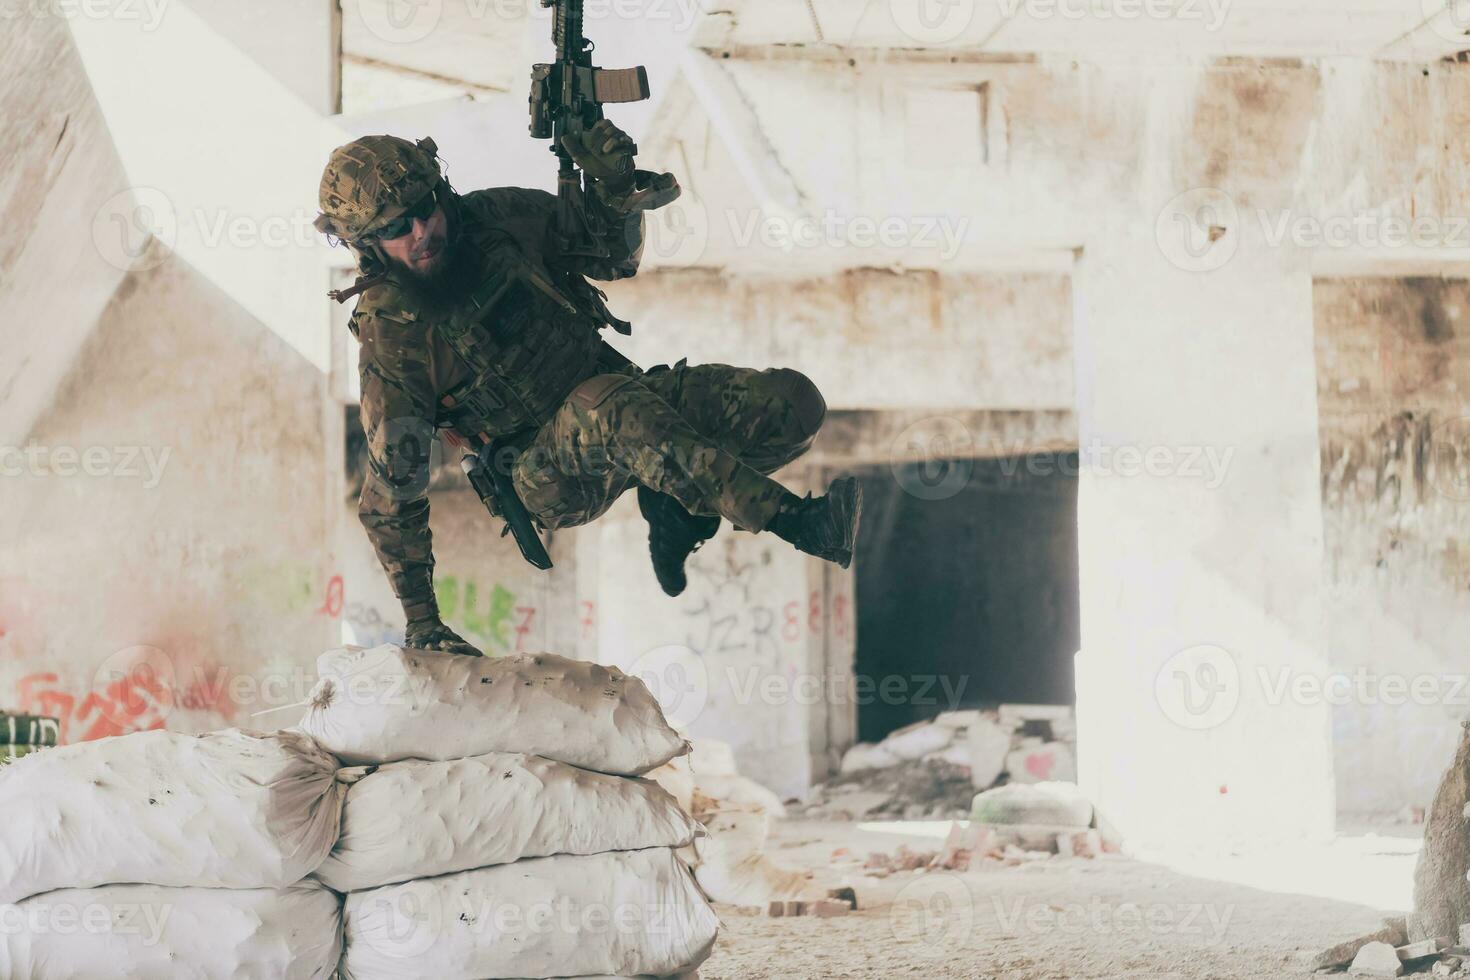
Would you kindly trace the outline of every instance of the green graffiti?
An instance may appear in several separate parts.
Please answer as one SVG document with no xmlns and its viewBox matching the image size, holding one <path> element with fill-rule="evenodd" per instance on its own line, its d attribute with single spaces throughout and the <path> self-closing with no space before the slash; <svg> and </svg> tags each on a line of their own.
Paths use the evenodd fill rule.
<svg viewBox="0 0 1470 980">
<path fill-rule="evenodd" d="M 507 633 L 515 608 L 516 595 L 497 583 L 491 589 L 483 612 L 480 607 L 478 582 L 469 579 L 462 581 L 454 576 L 441 576 L 436 579 L 435 591 L 441 617 L 449 625 L 465 634 L 508 650 L 512 647 Z"/>
</svg>

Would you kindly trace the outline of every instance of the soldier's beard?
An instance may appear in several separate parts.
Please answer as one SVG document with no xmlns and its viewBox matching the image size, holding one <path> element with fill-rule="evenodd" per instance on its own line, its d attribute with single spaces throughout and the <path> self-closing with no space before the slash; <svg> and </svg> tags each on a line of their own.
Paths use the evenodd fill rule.
<svg viewBox="0 0 1470 980">
<path fill-rule="evenodd" d="M 446 240 L 438 261 L 426 271 L 419 271 L 390 256 L 389 261 L 394 268 L 395 279 L 424 312 L 432 315 L 448 312 L 466 298 L 475 286 L 475 250 L 466 246 L 456 238 Z"/>
</svg>

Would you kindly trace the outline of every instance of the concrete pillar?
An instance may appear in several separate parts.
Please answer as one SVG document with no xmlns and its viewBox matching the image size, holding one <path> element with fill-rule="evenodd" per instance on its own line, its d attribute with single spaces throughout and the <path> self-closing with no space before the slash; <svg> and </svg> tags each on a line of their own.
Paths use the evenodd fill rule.
<svg viewBox="0 0 1470 980">
<path fill-rule="evenodd" d="M 1314 374 L 1311 276 L 1306 257 L 1287 246 L 1267 247 L 1258 222 L 1239 221 L 1229 200 L 1205 196 L 1166 206 L 1154 236 L 1112 228 L 1081 253 L 1076 268 L 1076 362 L 1082 471 L 1079 500 L 1082 646 L 1077 661 L 1080 770 L 1083 788 L 1132 843 L 1144 849 L 1186 844 L 1193 848 L 1330 833 L 1334 817 L 1328 706 L 1310 694 L 1310 681 L 1325 675 L 1325 642 L 1321 611 L 1321 515 Z"/>
</svg>

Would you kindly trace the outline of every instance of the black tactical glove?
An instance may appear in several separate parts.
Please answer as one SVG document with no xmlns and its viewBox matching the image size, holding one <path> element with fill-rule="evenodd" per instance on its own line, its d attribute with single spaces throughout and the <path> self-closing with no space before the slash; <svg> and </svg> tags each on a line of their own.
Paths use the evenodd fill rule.
<svg viewBox="0 0 1470 980">
<path fill-rule="evenodd" d="M 410 620 L 407 626 L 404 645 L 411 648 L 437 651 L 472 656 L 484 656 L 481 651 L 464 640 L 456 633 L 441 621 L 436 611 L 430 616 Z"/>
<path fill-rule="evenodd" d="M 615 211 L 624 214 L 657 208 L 669 203 L 679 196 L 680 190 L 675 177 L 669 173 L 659 174 L 635 169 L 633 160 L 638 148 L 630 137 L 608 120 L 602 119 L 579 134 L 567 134 L 562 137 L 562 145 L 587 176 L 593 179 L 593 190 L 602 203 Z"/>
<path fill-rule="evenodd" d="M 625 186 L 632 183 L 636 145 L 630 137 L 607 119 L 600 119 L 591 127 L 576 134 L 568 133 L 561 138 L 561 144 L 586 175 L 597 180 Z"/>
</svg>

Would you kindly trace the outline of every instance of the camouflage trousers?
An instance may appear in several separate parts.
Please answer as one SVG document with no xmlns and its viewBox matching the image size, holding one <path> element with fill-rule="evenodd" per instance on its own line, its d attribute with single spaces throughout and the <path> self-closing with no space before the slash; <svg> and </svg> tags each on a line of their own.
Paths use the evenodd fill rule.
<svg viewBox="0 0 1470 980">
<path fill-rule="evenodd" d="M 548 530 L 585 524 L 602 515 L 624 491 L 638 483 L 675 497 L 691 514 L 723 516 L 741 529 L 760 531 L 771 521 L 786 490 L 767 475 L 808 450 L 825 416 L 825 402 L 813 383 L 801 373 L 787 369 L 756 370 L 717 364 L 689 366 L 682 361 L 674 366 L 599 375 L 581 383 L 537 434 L 513 467 L 512 478 L 527 509 Z"/>
</svg>

